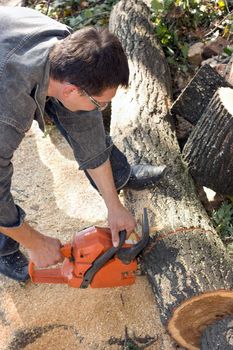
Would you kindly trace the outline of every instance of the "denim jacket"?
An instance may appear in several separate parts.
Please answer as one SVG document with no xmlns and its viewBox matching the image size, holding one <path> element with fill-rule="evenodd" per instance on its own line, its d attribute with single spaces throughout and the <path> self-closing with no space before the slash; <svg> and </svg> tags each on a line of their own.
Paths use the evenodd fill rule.
<svg viewBox="0 0 233 350">
<path fill-rule="evenodd" d="M 19 226 L 25 215 L 24 211 L 14 203 L 10 190 L 13 171 L 11 160 L 15 151 L 24 137 L 26 131 L 30 129 L 33 119 L 37 120 L 40 127 L 44 132 L 44 123 L 43 116 L 49 79 L 49 62 L 48 55 L 55 42 L 64 38 L 72 32 L 70 28 L 29 8 L 17 7 L 0 7 L 0 225 L 8 227 Z M 75 157 L 81 169 L 96 168 L 108 159 L 111 147 L 106 147 L 104 126 L 101 113 L 96 110 L 89 112 L 71 112 L 63 107 L 58 114 L 59 120 L 70 138 Z"/>
</svg>

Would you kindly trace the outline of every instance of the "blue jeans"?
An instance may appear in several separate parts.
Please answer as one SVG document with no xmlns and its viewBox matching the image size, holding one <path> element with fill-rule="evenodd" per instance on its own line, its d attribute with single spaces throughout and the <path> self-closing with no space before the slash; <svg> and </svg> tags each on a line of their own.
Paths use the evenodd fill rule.
<svg viewBox="0 0 233 350">
<path fill-rule="evenodd" d="M 110 158 L 109 157 L 112 169 L 113 176 L 116 188 L 119 191 L 126 184 L 129 179 L 131 171 L 131 168 L 124 154 L 113 144 L 111 151 Z M 0 233 L 0 256 L 12 254 L 19 249 L 19 243 L 4 234 Z M 71 144 L 69 140 L 69 136 L 66 131 L 61 124 L 56 114 L 51 112 L 49 107 L 48 115 L 54 122 L 57 127 L 61 133 L 65 138 L 71 147 Z M 98 190 L 98 189 L 94 182 L 86 170 L 84 170 L 85 174 L 93 187 Z M 111 138 L 108 136 L 106 136 L 106 145 L 109 146 L 111 142 Z"/>
<path fill-rule="evenodd" d="M 19 250 L 19 243 L 14 240 L 11 238 L 1 233 L 0 234 L 0 256 L 4 256 L 15 253 L 16 252 Z M 24 218 L 25 214 L 23 210 L 19 207 L 16 204 L 16 208 L 18 211 L 20 219 L 15 225 L 11 226 L 12 227 L 18 227 Z"/>
<path fill-rule="evenodd" d="M 114 180 L 116 188 L 119 191 L 128 181 L 130 176 L 131 170 L 130 164 L 129 164 L 125 155 L 113 144 L 111 150 L 110 156 L 109 158 L 111 165 Z M 65 138 L 71 147 L 72 147 L 71 143 L 69 139 L 69 136 L 65 129 L 62 125 L 50 100 L 45 109 L 46 112 L 49 118 L 52 119 L 55 124 L 61 133 Z M 93 187 L 98 190 L 98 189 L 94 182 L 86 170 L 84 170 L 85 174 Z M 112 141 L 110 136 L 106 135 L 105 143 L 106 141 L 106 147 L 110 146 Z M 85 147 L 85 143 L 83 146 Z"/>
<path fill-rule="evenodd" d="M 15 253 L 19 248 L 19 243 L 14 240 L 11 238 L 1 233 L 0 234 L 0 256 L 3 256 Z"/>
</svg>

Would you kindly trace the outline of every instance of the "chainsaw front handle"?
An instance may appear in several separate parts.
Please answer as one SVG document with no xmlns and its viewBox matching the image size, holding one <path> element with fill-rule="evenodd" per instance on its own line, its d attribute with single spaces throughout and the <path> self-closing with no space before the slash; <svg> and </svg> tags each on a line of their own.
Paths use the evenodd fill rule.
<svg viewBox="0 0 233 350">
<path fill-rule="evenodd" d="M 120 242 L 118 247 L 112 247 L 108 250 L 101 256 L 95 260 L 92 266 L 86 272 L 82 284 L 79 286 L 82 288 L 87 288 L 90 283 L 97 272 L 102 267 L 116 254 L 118 258 L 122 263 L 126 264 L 130 264 L 136 257 L 146 246 L 149 240 L 149 224 L 147 210 L 145 207 L 143 211 L 142 224 L 142 239 L 137 243 L 130 248 L 122 247 L 126 239 L 126 234 L 127 234 L 126 230 L 119 232 Z"/>
<path fill-rule="evenodd" d="M 109 249 L 107 251 L 94 261 L 93 265 L 86 271 L 82 284 L 81 283 L 80 288 L 87 288 L 92 280 L 95 274 L 111 259 L 122 246 L 125 242 L 127 233 L 126 230 L 124 230 L 119 232 L 119 237 L 120 239 L 118 247 L 113 246 Z"/>
<path fill-rule="evenodd" d="M 117 253 L 117 257 L 125 264 L 130 264 L 136 257 L 147 245 L 149 241 L 149 223 L 148 219 L 147 210 L 146 208 L 143 209 L 142 226 L 142 237 L 140 241 L 131 247 L 129 248 L 124 247 L 120 249 Z"/>
</svg>

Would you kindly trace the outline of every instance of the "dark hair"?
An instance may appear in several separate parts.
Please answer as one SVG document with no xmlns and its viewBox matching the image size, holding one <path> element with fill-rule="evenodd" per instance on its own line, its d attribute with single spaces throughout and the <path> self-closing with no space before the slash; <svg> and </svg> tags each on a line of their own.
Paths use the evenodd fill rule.
<svg viewBox="0 0 233 350">
<path fill-rule="evenodd" d="M 73 33 L 64 39 L 57 42 L 50 53 L 50 77 L 61 82 L 66 81 L 79 87 L 91 95 L 100 95 L 105 89 L 121 86 L 127 87 L 129 78 L 129 69 L 127 59 L 119 39 L 113 34 L 106 29 L 91 27 L 87 27 Z"/>
</svg>

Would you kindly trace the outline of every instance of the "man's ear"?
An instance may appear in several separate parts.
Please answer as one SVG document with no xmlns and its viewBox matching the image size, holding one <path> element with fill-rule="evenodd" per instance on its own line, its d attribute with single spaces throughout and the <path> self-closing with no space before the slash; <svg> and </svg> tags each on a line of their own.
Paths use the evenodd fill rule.
<svg viewBox="0 0 233 350">
<path fill-rule="evenodd" d="M 71 84 L 67 84 L 67 83 L 63 85 L 63 95 L 65 98 L 70 97 L 71 94 L 76 93 L 78 92 L 79 88 L 78 89 L 75 85 Z"/>
</svg>

